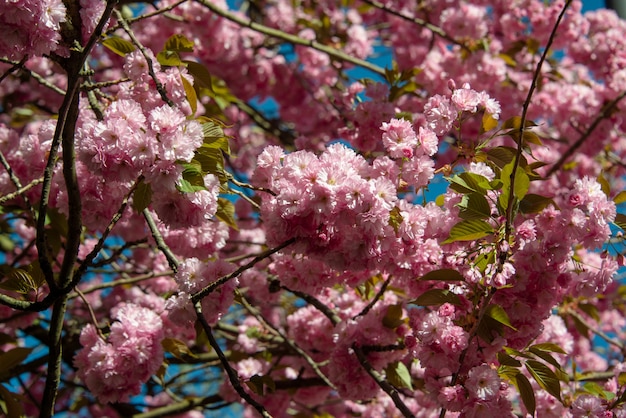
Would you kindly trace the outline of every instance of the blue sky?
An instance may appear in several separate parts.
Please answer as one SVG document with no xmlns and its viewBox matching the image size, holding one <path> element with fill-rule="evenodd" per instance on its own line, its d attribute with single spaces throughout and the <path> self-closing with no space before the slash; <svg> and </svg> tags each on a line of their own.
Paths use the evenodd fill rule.
<svg viewBox="0 0 626 418">
<path fill-rule="evenodd" d="M 603 0 L 584 0 L 582 1 L 583 5 L 583 12 L 596 9 L 605 7 L 605 1 Z"/>
</svg>

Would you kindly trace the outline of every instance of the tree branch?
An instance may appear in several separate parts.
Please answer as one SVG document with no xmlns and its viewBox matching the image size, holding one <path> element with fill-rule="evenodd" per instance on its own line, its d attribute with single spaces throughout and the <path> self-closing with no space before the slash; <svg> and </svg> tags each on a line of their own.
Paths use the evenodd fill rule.
<svg viewBox="0 0 626 418">
<path fill-rule="evenodd" d="M 272 28 L 262 25 L 250 20 L 242 18 L 234 14 L 220 8 L 211 1 L 207 0 L 194 0 L 196 1 L 209 9 L 216 14 L 241 26 L 246 27 L 263 34 L 276 38 L 281 39 L 291 44 L 307 46 L 319 51 L 323 52 L 335 59 L 353 64 L 373 72 L 381 76 L 385 76 L 385 70 L 378 66 L 367 61 L 353 57 L 335 48 L 330 47 L 313 40 L 307 40 L 291 34 Z"/>
<path fill-rule="evenodd" d="M 400 397 L 399 392 L 389 383 L 385 379 L 381 374 L 377 372 L 369 362 L 361 347 L 360 347 L 355 343 L 351 346 L 361 365 L 366 371 L 376 382 L 381 389 L 387 393 L 403 416 L 407 418 L 412 418 L 416 416 L 409 410 L 407 406 Z"/>
<path fill-rule="evenodd" d="M 265 259 L 295 242 L 295 238 L 292 238 L 275 247 L 267 250 L 259 254 L 246 264 L 241 266 L 233 272 L 218 279 L 206 287 L 195 293 L 191 297 L 192 303 L 196 304 L 198 302 L 204 297 L 212 292 L 220 286 L 232 279 L 238 276 L 245 271 L 251 268 L 259 262 Z"/>
<path fill-rule="evenodd" d="M 272 416 L 266 411 L 264 407 L 249 395 L 242 386 L 237 373 L 230 365 L 213 334 L 211 327 L 206 320 L 202 312 L 200 301 L 195 301 L 194 305 L 197 317 L 201 324 L 207 336 L 209 343 L 216 352 L 225 371 L 233 387 L 241 397 L 253 407 L 265 418 L 271 418 Z"/>
<path fill-rule="evenodd" d="M 602 120 L 606 119 L 609 116 L 615 111 L 620 101 L 626 97 L 626 91 L 624 91 L 603 107 L 600 113 L 587 129 L 574 144 L 573 144 L 564 152 L 556 163 L 551 167 L 545 177 L 549 177 L 559 170 L 565 163 L 584 143 L 588 139 L 598 126 Z"/>
</svg>

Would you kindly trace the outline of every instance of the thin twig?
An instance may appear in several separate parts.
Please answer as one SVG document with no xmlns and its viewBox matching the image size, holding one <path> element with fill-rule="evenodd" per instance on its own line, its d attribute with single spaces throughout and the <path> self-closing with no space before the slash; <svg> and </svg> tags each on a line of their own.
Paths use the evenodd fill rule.
<svg viewBox="0 0 626 418">
<path fill-rule="evenodd" d="M 165 256 L 171 269 L 176 273 L 180 264 L 176 257 L 169 247 L 165 242 L 150 212 L 149 212 L 147 208 L 143 210 L 143 214 L 146 221 L 153 237 L 159 249 Z"/>
<path fill-rule="evenodd" d="M 134 45 L 139 49 L 147 63 L 148 69 L 148 73 L 155 83 L 155 86 L 163 101 L 171 107 L 175 106 L 174 102 L 168 97 L 164 87 L 157 77 L 155 72 L 153 63 L 146 48 L 142 45 L 136 37 L 123 16 L 119 10 L 115 10 L 116 17 L 124 30 L 131 40 Z"/>
<path fill-rule="evenodd" d="M 386 380 L 379 372 L 377 372 L 369 362 L 361 347 L 354 343 L 351 348 L 355 353 L 360 364 L 366 371 L 376 382 L 381 389 L 390 396 L 395 405 L 404 417 L 411 418 L 416 416 L 409 410 L 407 406 L 400 397 L 399 392 L 389 383 Z"/>
<path fill-rule="evenodd" d="M 276 335 L 282 338 L 285 343 L 302 357 L 307 362 L 314 372 L 326 385 L 334 390 L 337 390 L 333 383 L 326 377 L 320 369 L 318 364 L 301 348 L 294 341 L 290 339 L 279 330 L 266 320 L 260 312 L 248 302 L 246 298 L 237 289 L 236 292 L 243 307 L 258 320 L 260 324 Z"/>
<path fill-rule="evenodd" d="M 12 68 L 16 68 L 15 65 L 22 72 L 35 79 L 38 83 L 47 88 L 63 96 L 67 93 L 64 90 L 48 81 L 44 77 L 37 73 L 21 65 L 26 61 L 26 56 L 21 62 L 17 62 L 4 59 L 0 57 L 0 62 L 4 62 L 9 64 L 13 64 Z M 0 81 L 11 72 L 13 72 L 9 69 L 1 78 L 0 76 Z"/>
<path fill-rule="evenodd" d="M 620 101 L 626 97 L 626 91 L 624 91 L 614 99 L 605 105 L 597 117 L 575 143 L 570 146 L 561 156 L 559 160 L 550 168 L 545 177 L 549 177 L 560 169 L 565 163 L 583 144 L 591 135 L 602 121 L 612 114 L 612 113 L 616 108 Z"/>
<path fill-rule="evenodd" d="M 143 413 L 132 415 L 132 418 L 157 418 L 171 416 L 196 409 L 196 408 L 203 407 L 210 404 L 223 403 L 224 399 L 219 395 L 211 395 L 203 398 L 187 398 L 178 402 L 164 406 L 158 407 Z"/>
<path fill-rule="evenodd" d="M 0 162 L 7 172 L 11 181 L 14 185 L 17 190 L 13 193 L 7 196 L 16 196 L 22 194 L 24 191 L 29 189 L 35 185 L 32 183 L 26 187 L 23 187 L 19 179 L 14 172 L 8 161 L 6 159 L 3 152 L 0 150 Z M 31 214 L 34 220 L 36 217 L 36 215 L 27 196 L 25 195 L 21 197 L 23 198 L 27 208 Z M 0 198 L 0 203 L 4 203 L 5 201 L 10 199 L 6 197 Z"/>
<path fill-rule="evenodd" d="M 238 374 L 230 365 L 219 344 L 213 335 L 211 327 L 206 320 L 202 312 L 200 301 L 198 300 L 194 305 L 197 317 L 203 328 L 210 344 L 217 354 L 224 369 L 233 387 L 240 396 L 260 413 L 263 418 L 271 418 L 271 415 L 266 411 L 264 407 L 248 394 L 242 386 Z"/>
<path fill-rule="evenodd" d="M 218 279 L 214 282 L 192 295 L 190 300 L 195 304 L 204 297 L 212 292 L 220 286 L 232 279 L 238 276 L 245 271 L 251 268 L 259 262 L 265 259 L 295 242 L 295 238 L 291 238 L 275 247 L 267 250 L 259 254 L 252 260 L 246 264 L 241 266 L 232 273 Z"/>
<path fill-rule="evenodd" d="M 516 154 L 514 160 L 512 172 L 510 176 L 510 184 L 508 202 L 506 213 L 504 237 L 503 241 L 508 242 L 512 227 L 514 214 L 515 188 L 515 177 L 521 160 L 523 149 L 523 137 L 526 126 L 526 118 L 533 94 L 537 87 L 542 67 L 550 51 L 551 46 L 556 36 L 557 30 L 572 0 L 568 0 L 562 9 L 553 28 L 544 50 L 536 67 L 534 72 L 533 77 L 527 96 L 523 105 L 519 130 L 519 135 Z"/>
<path fill-rule="evenodd" d="M 432 32 L 434 34 L 454 44 L 461 46 L 464 50 L 469 51 L 470 49 L 463 43 L 455 39 L 446 33 L 443 29 L 424 20 L 419 18 L 405 15 L 402 13 L 391 9 L 382 3 L 375 0 L 361 0 L 361 1 L 385 12 L 410 22 L 425 28 Z"/>
<path fill-rule="evenodd" d="M 364 316 L 369 312 L 380 299 L 383 295 L 387 288 L 391 280 L 392 276 L 389 276 L 387 280 L 385 280 L 381 286 L 381 287 L 375 296 L 370 302 L 368 305 L 363 308 L 364 309 L 352 318 L 355 319 L 359 317 Z"/>
<path fill-rule="evenodd" d="M 28 184 L 19 188 L 14 192 L 1 197 L 0 198 L 0 205 L 1 205 L 21 195 L 29 190 L 35 186 L 43 182 L 43 178 L 35 179 Z M 1 158 L 4 159 L 3 155 Z M 27 198 L 24 196 L 25 200 Z M 1 156 L 1 150 L 0 153 Z"/>
<path fill-rule="evenodd" d="M 341 61 L 347 62 L 371 71 L 385 77 L 385 70 L 378 66 L 367 61 L 353 57 L 335 48 L 330 47 L 313 40 L 307 40 L 291 34 L 266 26 L 257 23 L 248 19 L 242 18 L 231 12 L 222 9 L 209 0 L 194 0 L 196 1 L 209 9 L 216 14 L 241 26 L 249 28 L 257 32 L 276 38 L 281 39 L 291 44 L 307 46 L 325 53 L 331 57 Z"/>
<path fill-rule="evenodd" d="M 313 306 L 317 309 L 329 319 L 333 326 L 334 326 L 341 322 L 341 318 L 331 309 L 323 303 L 314 297 L 303 292 L 292 290 L 280 284 L 280 288 L 281 288 L 287 291 L 304 300 Z"/>
<path fill-rule="evenodd" d="M 100 283 L 92 286 L 82 291 L 83 294 L 87 294 L 92 293 L 96 291 L 115 287 L 120 286 L 139 283 L 147 280 L 159 277 L 168 277 L 172 275 L 173 271 L 169 270 L 158 274 L 152 273 L 147 273 L 143 275 L 113 281 L 104 283 Z M 78 297 L 78 293 L 70 293 L 69 296 L 70 299 Z M 79 290 L 76 287 L 75 291 Z"/>
<path fill-rule="evenodd" d="M 608 343 L 618 348 L 622 354 L 626 354 L 626 345 L 620 341 L 612 338 L 601 330 L 594 327 L 585 320 L 579 313 L 569 309 L 563 312 L 564 314 L 569 315 L 576 319 L 594 334 L 600 337 Z"/>
<path fill-rule="evenodd" d="M 183 3 L 187 2 L 189 0 L 181 0 L 165 7 L 161 7 L 154 12 L 148 13 L 132 18 L 126 20 L 127 24 L 130 25 L 136 22 L 150 18 L 158 15 L 165 14 L 170 11 L 177 7 Z M 112 26 L 104 32 L 103 36 L 108 36 L 123 26 L 119 23 L 113 26 Z"/>
</svg>

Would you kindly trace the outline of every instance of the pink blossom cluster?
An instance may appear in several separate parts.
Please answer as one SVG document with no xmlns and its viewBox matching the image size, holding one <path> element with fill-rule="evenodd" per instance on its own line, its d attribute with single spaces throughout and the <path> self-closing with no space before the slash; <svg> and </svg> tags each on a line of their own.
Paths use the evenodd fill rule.
<svg viewBox="0 0 626 418">
<path fill-rule="evenodd" d="M 195 322 L 196 316 L 191 299 L 192 295 L 222 277 L 232 272 L 234 266 L 222 260 L 208 261 L 202 261 L 196 258 L 188 258 L 179 268 L 175 278 L 178 285 L 178 292 L 167 300 L 165 307 L 171 321 L 179 326 L 185 327 Z M 234 290 L 238 284 L 238 279 L 234 278 L 222 285 L 201 300 L 202 313 L 210 324 L 217 322 L 228 310 L 234 299 Z"/>
<path fill-rule="evenodd" d="M 66 21 L 66 9 L 62 0 L 3 0 L 0 4 L 0 8 L 3 12 L 0 16 L 0 31 L 3 35 L 0 39 L 0 56 L 19 61 L 24 57 L 33 55 L 40 56 L 57 50 L 61 39 L 59 31 L 61 23 Z"/>
<path fill-rule="evenodd" d="M 161 344 L 164 335 L 162 321 L 154 311 L 133 304 L 123 303 L 112 310 L 111 318 L 115 321 L 111 324 L 108 339 L 104 338 L 98 329 L 92 324 L 88 324 L 81 332 L 80 341 L 82 348 L 75 357 L 74 363 L 78 370 L 78 375 L 100 402 L 104 403 L 117 402 L 127 402 L 130 396 L 140 394 L 142 384 L 157 371 L 163 360 L 163 350 Z"/>
<path fill-rule="evenodd" d="M 177 184 L 181 179 L 183 168 L 181 164 L 191 161 L 197 148 L 201 147 L 203 140 L 202 128 L 199 123 L 188 118 L 191 112 L 182 83 L 183 76 L 191 83 L 191 78 L 182 70 L 172 68 L 162 71 L 153 55 L 151 60 L 159 82 L 163 85 L 167 95 L 177 106 L 168 106 L 154 88 L 155 82 L 149 75 L 146 59 L 139 50 L 127 55 L 124 68 L 131 81 L 123 86 L 116 101 L 112 102 L 104 111 L 102 120 L 98 120 L 95 115 L 86 109 L 77 132 L 78 140 L 78 156 L 90 172 L 126 189 L 141 176 L 150 184 L 153 192 L 154 209 L 164 223 L 175 229 L 192 226 L 198 227 L 210 221 L 217 210 L 217 196 L 219 192 L 219 181 L 212 175 L 207 175 L 204 180 L 205 190 L 184 194 L 177 190 Z M 98 193 L 101 200 L 104 193 Z"/>
<path fill-rule="evenodd" d="M 403 135 L 402 130 L 415 137 L 411 150 L 414 155 L 406 163 L 406 171 L 400 177 L 400 169 L 394 161 L 386 157 L 378 158 L 371 164 L 352 150 L 340 144 L 332 145 L 319 157 L 308 151 L 299 151 L 285 155 L 279 147 L 269 147 L 260 155 L 254 179 L 259 184 L 279 192 L 275 195 L 264 196 L 261 214 L 264 218 L 268 242 L 277 244 L 296 237 L 295 250 L 308 256 L 321 259 L 331 267 L 343 270 L 359 270 L 365 268 L 375 268 L 383 263 L 393 245 L 403 245 L 397 239 L 396 232 L 390 224 L 390 214 L 398 202 L 397 186 L 400 179 L 420 187 L 425 184 L 418 183 L 422 168 L 426 173 L 423 180 L 433 177 L 432 167 L 420 160 L 426 153 L 435 151 L 434 136 L 430 136 L 422 130 L 417 137 L 408 122 L 393 121 L 388 125 L 383 125 L 388 134 Z M 407 231 L 407 240 L 420 239 L 423 231 Z"/>
</svg>

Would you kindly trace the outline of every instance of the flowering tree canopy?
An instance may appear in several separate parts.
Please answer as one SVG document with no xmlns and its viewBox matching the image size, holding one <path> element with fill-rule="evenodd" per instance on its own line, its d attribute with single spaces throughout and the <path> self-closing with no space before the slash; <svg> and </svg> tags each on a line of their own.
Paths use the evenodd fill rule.
<svg viewBox="0 0 626 418">
<path fill-rule="evenodd" d="M 581 14 L 581 1 L 499 0 L 320 0 L 169 0 L 138 4 L 115 0 L 0 0 L 0 410 L 9 417 L 75 414 L 79 416 L 196 417 L 227 409 L 250 417 L 514 417 L 626 417 L 626 289 L 618 280 L 624 258 L 626 137 L 626 23 L 607 9 Z"/>
</svg>

